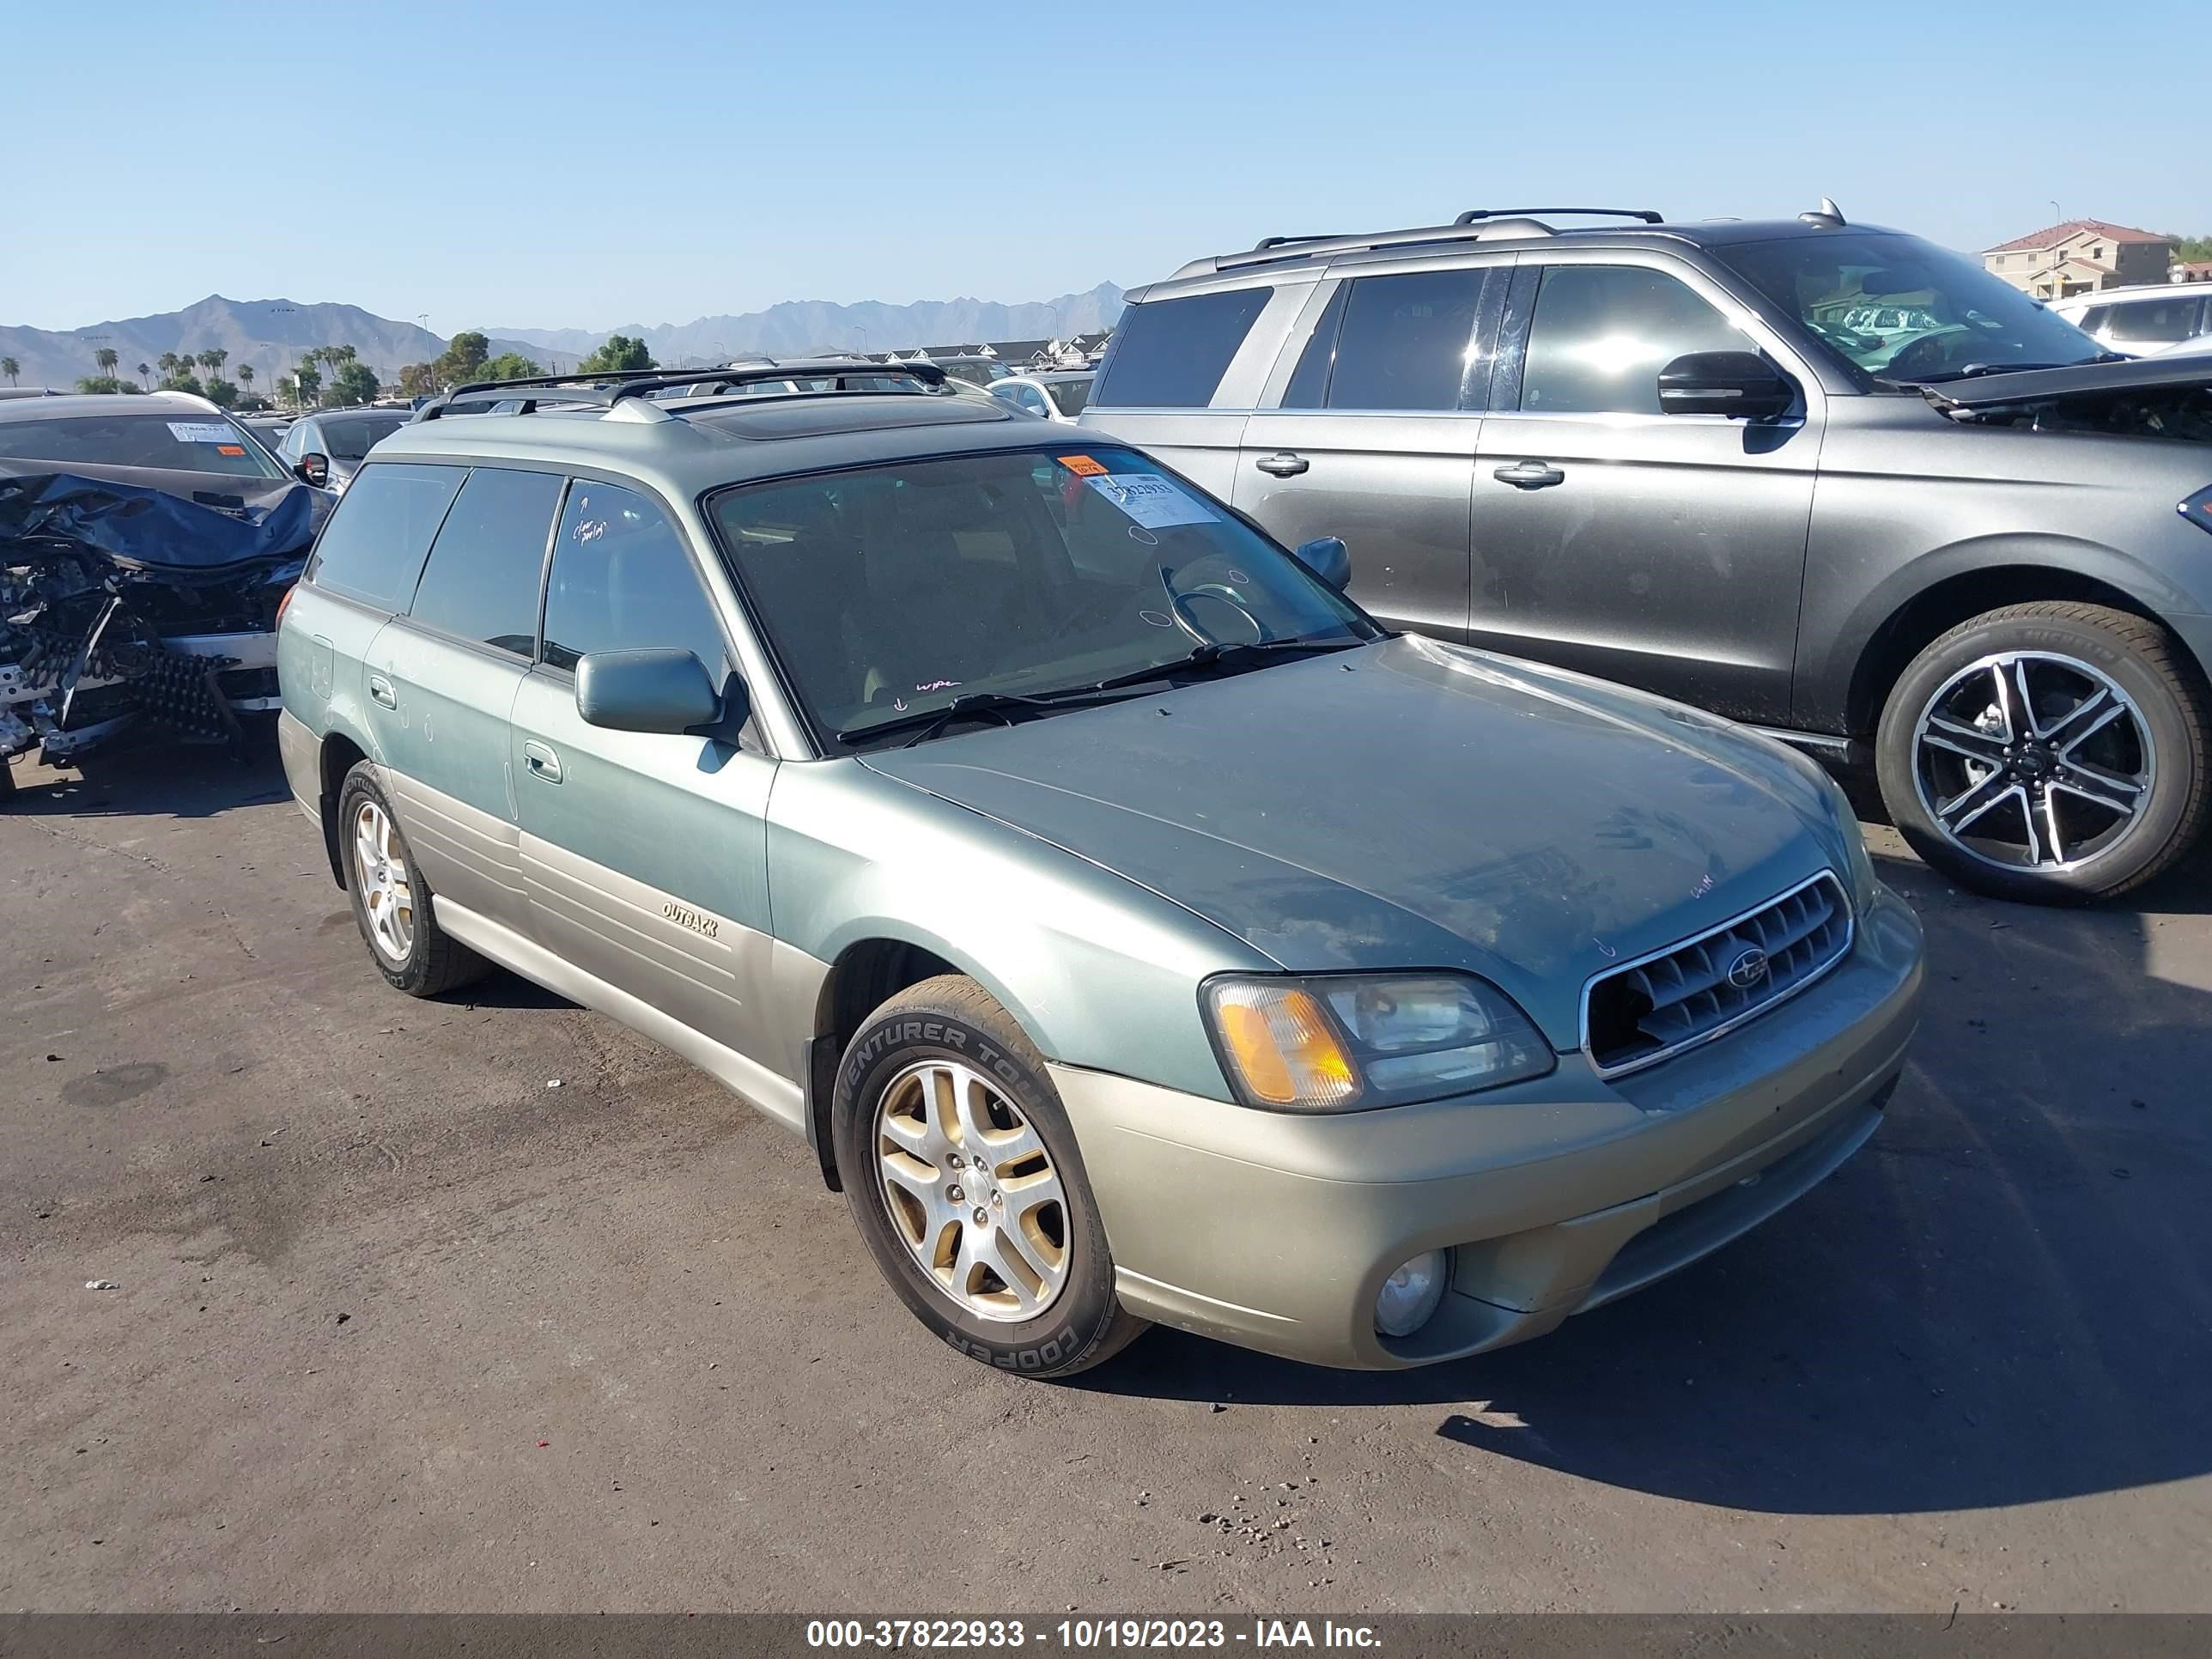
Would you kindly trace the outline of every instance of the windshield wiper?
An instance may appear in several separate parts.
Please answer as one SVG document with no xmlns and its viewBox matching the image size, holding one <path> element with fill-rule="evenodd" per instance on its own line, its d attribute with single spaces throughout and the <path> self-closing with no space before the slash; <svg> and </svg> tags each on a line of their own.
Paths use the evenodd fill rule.
<svg viewBox="0 0 2212 1659">
<path fill-rule="evenodd" d="M 1184 657 L 1095 682 L 1088 690 L 1106 690 L 1161 680 L 1224 664 L 1241 665 L 1247 659 L 1279 653 L 1325 653 L 1350 648 L 1370 642 L 1354 637 L 1318 639 L 1297 637 L 1260 641 L 1205 642 Z"/>
<path fill-rule="evenodd" d="M 2042 362 L 1975 362 L 1966 365 L 1958 370 L 1905 383 L 1915 385 L 1935 385 L 2000 374 L 2026 373 L 2126 361 L 2124 354 L 2107 351 L 2066 363 Z"/>
<path fill-rule="evenodd" d="M 1079 707 L 1090 702 L 1121 701 L 1121 697 L 1101 694 L 1111 687 L 1082 686 L 1033 694 L 1014 694 L 988 691 L 963 694 L 941 706 L 838 731 L 835 735 L 839 743 L 850 744 L 911 730 L 915 732 L 907 747 L 933 738 L 954 721 L 964 719 L 994 719 L 1011 726 L 1021 714 Z"/>
</svg>

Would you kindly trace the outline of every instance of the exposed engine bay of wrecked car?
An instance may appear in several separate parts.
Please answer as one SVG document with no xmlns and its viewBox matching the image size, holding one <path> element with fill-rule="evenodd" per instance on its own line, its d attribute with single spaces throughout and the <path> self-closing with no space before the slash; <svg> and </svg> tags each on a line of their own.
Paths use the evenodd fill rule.
<svg viewBox="0 0 2212 1659">
<path fill-rule="evenodd" d="M 190 739 L 237 740 L 239 713 L 276 707 L 274 627 L 278 604 L 299 574 L 331 498 L 292 480 L 220 477 L 143 468 L 76 466 L 59 471 L 52 462 L 0 459 L 0 760 L 36 748 L 48 762 L 64 762 L 137 721 L 157 721 Z"/>
</svg>

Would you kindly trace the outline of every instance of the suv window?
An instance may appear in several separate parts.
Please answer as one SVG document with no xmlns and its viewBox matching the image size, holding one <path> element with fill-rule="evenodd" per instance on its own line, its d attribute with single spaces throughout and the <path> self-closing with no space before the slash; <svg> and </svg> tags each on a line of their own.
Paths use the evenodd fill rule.
<svg viewBox="0 0 2212 1659">
<path fill-rule="evenodd" d="M 1481 270 L 1444 270 L 1360 278 L 1349 283 L 1323 398 L 1327 408 L 1357 410 L 1430 410 L 1460 408 L 1478 304 L 1488 272 Z M 1328 350 L 1320 329 L 1307 353 Z M 1308 378 L 1303 358 L 1292 387 Z"/>
<path fill-rule="evenodd" d="M 1689 352 L 1755 349 L 1753 343 L 1686 284 L 1667 274 L 1643 268 L 1561 264 L 1546 269 L 1539 288 L 1524 367 L 1521 408 L 1528 411 L 1660 413 L 1656 376 L 1667 362 Z"/>
<path fill-rule="evenodd" d="M 584 653 L 622 649 L 688 648 L 698 656 L 719 685 L 728 673 L 727 650 L 719 623 L 676 530 L 659 505 L 635 491 L 594 480 L 574 480 L 555 543 L 544 620 L 544 661 L 572 671 Z"/>
<path fill-rule="evenodd" d="M 2108 337 L 2116 343 L 2167 343 L 2188 339 L 2195 333 L 2199 300 L 2196 295 L 2187 295 L 2117 304 L 2110 309 Z"/>
<path fill-rule="evenodd" d="M 1210 403 L 1222 376 L 1274 290 L 1263 286 L 1135 305 L 1126 308 L 1091 400 L 1095 405 L 1201 407 Z"/>
<path fill-rule="evenodd" d="M 465 467 L 386 462 L 365 466 L 334 509 L 317 544 L 308 579 L 318 587 L 390 612 L 405 610 L 429 548 L 467 473 Z"/>
<path fill-rule="evenodd" d="M 479 466 L 470 472 L 439 532 L 414 598 L 410 617 L 461 638 L 477 641 L 527 658 L 534 651 L 541 577 L 548 537 L 562 482 L 559 475 Z"/>
</svg>

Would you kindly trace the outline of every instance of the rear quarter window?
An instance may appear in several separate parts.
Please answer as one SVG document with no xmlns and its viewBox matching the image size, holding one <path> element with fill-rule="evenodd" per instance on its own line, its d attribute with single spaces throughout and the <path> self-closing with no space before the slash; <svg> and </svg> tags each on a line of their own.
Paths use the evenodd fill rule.
<svg viewBox="0 0 2212 1659">
<path fill-rule="evenodd" d="M 1273 292 L 1271 287 L 1264 286 L 1148 302 L 1127 307 L 1117 326 L 1115 339 L 1092 390 L 1091 406 L 1159 407 L 1202 407 L 1209 404 L 1224 374 Z"/>
<path fill-rule="evenodd" d="M 556 474 L 480 466 L 471 471 L 439 532 L 409 613 L 412 619 L 462 639 L 474 641 L 524 657 L 534 656 L 537 644 L 542 576 L 555 514 L 566 481 Z"/>
<path fill-rule="evenodd" d="M 336 507 L 318 542 L 308 580 L 317 587 L 389 612 L 406 609 L 430 546 L 467 473 L 464 467 L 405 463 L 386 463 L 365 466 Z"/>
</svg>

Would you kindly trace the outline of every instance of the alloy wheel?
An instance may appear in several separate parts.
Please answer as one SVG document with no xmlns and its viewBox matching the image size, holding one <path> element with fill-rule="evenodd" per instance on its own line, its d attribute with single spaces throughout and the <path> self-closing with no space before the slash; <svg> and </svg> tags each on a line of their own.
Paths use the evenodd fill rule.
<svg viewBox="0 0 2212 1659">
<path fill-rule="evenodd" d="M 1054 1304 L 1068 1281 L 1070 1231 L 1062 1181 L 1040 1135 L 1006 1092 L 961 1061 L 933 1058 L 910 1065 L 892 1079 L 879 1097 L 874 1125 L 879 1187 L 895 1231 L 921 1269 L 962 1310 L 984 1320 L 1008 1322 L 1036 1319 Z"/>
<path fill-rule="evenodd" d="M 1914 777 L 1921 805 L 1946 838 L 1968 855 L 2000 868 L 2050 872 L 2080 869 L 2114 847 L 2140 819 L 2148 805 L 2157 770 L 2154 739 L 2140 709 L 2109 674 L 2077 658 L 2050 651 L 2007 651 L 1984 657 L 1952 675 L 1923 708 L 1914 734 Z"/>
<path fill-rule="evenodd" d="M 362 800 L 355 812 L 355 872 L 373 941 L 379 952 L 395 966 L 404 966 L 411 952 L 415 936 L 414 900 L 410 874 L 398 838 L 385 810 L 374 801 Z"/>
</svg>

